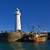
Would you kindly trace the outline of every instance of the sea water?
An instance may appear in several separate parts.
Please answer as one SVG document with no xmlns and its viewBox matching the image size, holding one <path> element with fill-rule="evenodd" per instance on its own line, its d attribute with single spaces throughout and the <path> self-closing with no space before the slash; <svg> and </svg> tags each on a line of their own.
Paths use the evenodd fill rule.
<svg viewBox="0 0 50 50">
<path fill-rule="evenodd" d="M 0 42 L 0 50 L 50 50 L 50 40 L 43 42 L 16 42 L 12 43 L 4 42 Z"/>
</svg>

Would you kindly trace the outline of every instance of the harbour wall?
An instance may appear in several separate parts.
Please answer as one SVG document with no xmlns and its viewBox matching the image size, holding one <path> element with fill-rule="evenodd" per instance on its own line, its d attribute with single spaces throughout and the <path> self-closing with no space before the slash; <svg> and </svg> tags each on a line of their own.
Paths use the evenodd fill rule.
<svg viewBox="0 0 50 50">
<path fill-rule="evenodd" d="M 26 35 L 30 36 L 32 34 L 37 34 L 35 32 L 29 33 L 31 32 L 6 32 L 4 33 L 0 33 L 0 42 L 15 42 L 20 41 L 23 36 Z M 42 35 L 47 36 L 47 34 L 45 33 L 39 33 L 41 37 L 41 35 L 44 36 Z"/>
</svg>

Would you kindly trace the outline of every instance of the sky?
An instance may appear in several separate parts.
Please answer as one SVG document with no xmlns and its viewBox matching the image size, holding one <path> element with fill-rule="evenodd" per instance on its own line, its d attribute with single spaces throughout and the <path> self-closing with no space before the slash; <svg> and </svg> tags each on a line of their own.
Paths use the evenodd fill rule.
<svg viewBox="0 0 50 50">
<path fill-rule="evenodd" d="M 0 31 L 3 30 L 13 30 L 14 32 L 15 26 L 15 18 L 14 13 L 17 7 L 18 9 L 19 7 L 21 14 L 21 21 L 22 31 L 29 31 L 28 27 L 26 23 L 28 23 L 30 29 L 33 24 L 38 25 L 39 25 L 46 28 L 46 32 L 47 30 L 49 33 L 50 29 L 50 0 L 0 0 Z"/>
</svg>

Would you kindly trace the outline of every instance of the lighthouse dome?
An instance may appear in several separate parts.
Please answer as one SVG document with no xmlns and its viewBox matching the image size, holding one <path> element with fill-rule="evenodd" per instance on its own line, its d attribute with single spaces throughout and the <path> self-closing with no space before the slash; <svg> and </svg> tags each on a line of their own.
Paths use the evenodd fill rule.
<svg viewBox="0 0 50 50">
<path fill-rule="evenodd" d="M 20 15 L 20 11 L 17 7 L 16 11 L 16 15 Z"/>
</svg>

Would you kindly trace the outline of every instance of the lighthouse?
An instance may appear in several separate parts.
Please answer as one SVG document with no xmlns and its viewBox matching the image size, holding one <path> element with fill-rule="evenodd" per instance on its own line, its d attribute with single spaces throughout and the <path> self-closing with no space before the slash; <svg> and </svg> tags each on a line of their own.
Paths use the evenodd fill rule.
<svg viewBox="0 0 50 50">
<path fill-rule="evenodd" d="M 20 31 L 21 31 L 21 19 L 20 21 L 21 12 L 20 11 L 17 7 L 15 13 L 14 11 L 15 17 L 15 32 Z"/>
</svg>

